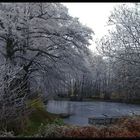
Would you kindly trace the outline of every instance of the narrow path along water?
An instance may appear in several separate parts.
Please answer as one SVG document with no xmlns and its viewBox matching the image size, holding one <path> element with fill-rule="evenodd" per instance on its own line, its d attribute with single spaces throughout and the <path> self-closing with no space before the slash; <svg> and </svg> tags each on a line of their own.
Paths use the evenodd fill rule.
<svg viewBox="0 0 140 140">
<path fill-rule="evenodd" d="M 69 118 L 65 118 L 64 121 L 65 123 L 79 125 L 83 126 L 85 125 L 89 125 L 88 122 L 88 118 L 91 117 L 103 117 L 104 115 L 111 116 L 117 116 L 132 115 L 132 111 L 135 114 L 140 115 L 140 105 L 135 105 L 122 103 L 104 102 L 98 102 L 100 101 L 92 102 L 83 102 L 65 101 L 61 101 L 49 100 L 47 106 L 47 111 L 51 112 L 52 113 L 68 113 L 72 114 Z"/>
</svg>

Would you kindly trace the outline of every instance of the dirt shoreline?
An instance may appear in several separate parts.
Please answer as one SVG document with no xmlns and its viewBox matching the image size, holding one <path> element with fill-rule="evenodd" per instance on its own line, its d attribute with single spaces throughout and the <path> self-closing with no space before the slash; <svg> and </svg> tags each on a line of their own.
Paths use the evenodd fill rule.
<svg viewBox="0 0 140 140">
<path fill-rule="evenodd" d="M 107 100 L 103 99 L 91 98 L 85 98 L 80 101 L 78 100 L 72 100 L 69 98 L 62 98 L 58 97 L 60 98 L 54 98 L 54 100 L 61 101 L 77 101 L 81 102 L 88 101 L 96 101 L 94 102 L 98 101 L 105 102 L 109 102 L 120 103 L 129 104 L 140 105 L 140 101 L 129 101 L 115 100 L 110 100 L 112 99 L 109 100 L 105 99 Z"/>
</svg>

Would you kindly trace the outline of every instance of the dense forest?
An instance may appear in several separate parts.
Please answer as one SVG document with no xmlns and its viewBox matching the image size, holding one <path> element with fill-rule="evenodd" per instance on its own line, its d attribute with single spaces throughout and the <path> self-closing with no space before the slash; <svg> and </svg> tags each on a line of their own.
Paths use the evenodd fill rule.
<svg viewBox="0 0 140 140">
<path fill-rule="evenodd" d="M 139 29 L 140 31 L 139 24 L 139 4 L 132 4 L 131 6 L 123 5 L 116 7 L 112 12 L 108 20 L 108 26 L 111 26 L 111 30 L 109 30 L 108 34 L 97 40 L 92 40 L 96 42 L 96 47 L 99 53 L 94 54 L 88 49 L 88 54 L 84 53 L 84 56 L 79 58 L 83 58 L 87 61 L 83 61 L 83 64 L 80 64 L 81 68 L 75 70 L 73 74 L 66 72 L 65 77 L 65 81 L 63 77 L 62 79 L 66 84 L 61 86 L 61 82 L 56 83 L 57 87 L 55 90 L 57 90 L 56 94 L 60 93 L 61 94 L 66 94 L 69 98 L 69 96 L 92 97 L 96 98 L 116 100 L 126 102 L 140 102 L 139 87 L 139 81 L 140 83 L 139 74 L 139 52 Z M 77 61 L 78 65 L 82 60 L 79 61 L 73 57 Z M 77 69 L 77 64 L 74 65 Z M 55 78 L 55 82 L 57 81 Z"/>
<path fill-rule="evenodd" d="M 78 18 L 70 16 L 66 7 L 59 3 L 0 3 L 0 114 L 1 112 L 0 121 L 0 128 L 2 129 L 9 128 L 8 124 L 18 120 L 19 124 L 23 125 L 19 118 L 22 116 L 26 116 L 32 112 L 31 108 L 28 104 L 29 101 L 39 98 L 44 102 L 47 100 L 57 97 L 67 97 L 81 100 L 84 98 L 97 98 L 102 99 L 117 100 L 125 102 L 140 102 L 140 96 L 139 92 L 140 88 L 140 41 L 139 37 L 140 33 L 140 9 L 139 4 L 132 4 L 132 6 L 122 5 L 114 8 L 108 20 L 108 26 L 112 27 L 108 34 L 97 40 L 93 40 L 94 32 L 88 27 L 80 23 Z M 89 48 L 90 40 L 96 41 L 96 46 L 98 53 L 93 53 Z"/>
</svg>

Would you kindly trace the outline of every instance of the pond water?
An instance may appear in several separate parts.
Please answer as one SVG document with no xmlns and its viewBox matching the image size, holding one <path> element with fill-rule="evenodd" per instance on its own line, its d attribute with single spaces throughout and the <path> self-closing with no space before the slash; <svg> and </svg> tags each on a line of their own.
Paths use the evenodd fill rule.
<svg viewBox="0 0 140 140">
<path fill-rule="evenodd" d="M 72 114 L 69 118 L 65 118 L 64 121 L 65 123 L 70 124 L 80 125 L 82 126 L 89 125 L 88 122 L 88 118 L 91 117 L 103 117 L 104 115 L 111 116 L 119 116 L 128 115 L 132 115 L 132 111 L 133 112 L 138 115 L 140 115 L 140 105 L 136 105 L 121 103 L 106 102 L 96 101 L 84 102 L 66 101 L 61 101 L 50 100 L 47 104 L 47 111 L 53 113 L 72 113 Z"/>
</svg>

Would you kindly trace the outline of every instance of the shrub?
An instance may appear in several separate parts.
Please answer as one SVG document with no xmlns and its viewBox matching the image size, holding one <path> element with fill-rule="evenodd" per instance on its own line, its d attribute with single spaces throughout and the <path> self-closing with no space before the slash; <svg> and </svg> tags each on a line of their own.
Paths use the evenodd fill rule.
<svg viewBox="0 0 140 140">
<path fill-rule="evenodd" d="M 38 133 L 34 136 L 39 137 L 47 137 L 52 138 L 57 137 L 61 137 L 61 133 L 58 131 L 59 127 L 58 125 L 54 124 L 49 124 L 45 125 L 41 124 L 41 126 L 39 128 Z"/>
<path fill-rule="evenodd" d="M 15 134 L 11 131 L 7 132 L 8 131 L 0 131 L 0 137 L 13 137 L 14 135 Z"/>
<path fill-rule="evenodd" d="M 45 110 L 44 104 L 41 98 L 37 98 L 35 99 L 29 100 L 27 103 L 28 108 L 34 109 Z"/>
<path fill-rule="evenodd" d="M 60 118 L 56 118 L 52 123 L 53 124 L 60 125 L 58 126 L 64 125 L 64 123 L 63 119 Z"/>
</svg>

